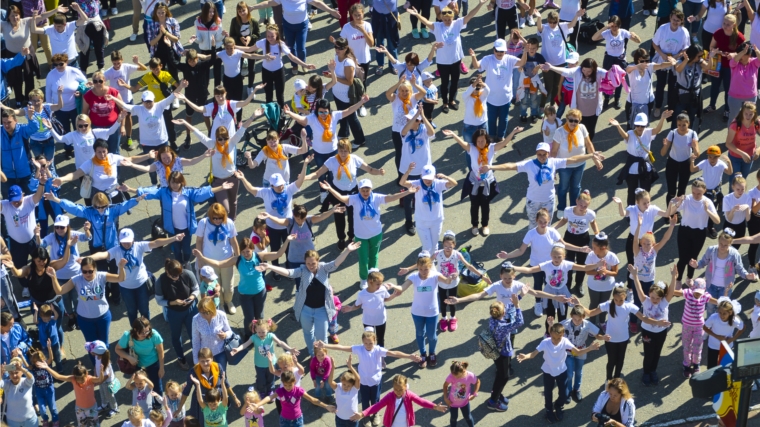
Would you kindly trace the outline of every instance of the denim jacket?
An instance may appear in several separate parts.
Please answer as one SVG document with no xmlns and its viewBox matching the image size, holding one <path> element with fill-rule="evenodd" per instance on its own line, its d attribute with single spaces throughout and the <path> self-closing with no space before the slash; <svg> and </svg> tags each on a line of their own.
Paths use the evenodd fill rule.
<svg viewBox="0 0 760 427">
<path fill-rule="evenodd" d="M 170 234 L 175 234 L 175 229 L 173 224 L 172 215 L 173 204 L 171 195 L 172 191 L 169 187 L 164 187 L 157 189 L 154 187 L 138 188 L 137 195 L 146 194 L 146 200 L 160 199 L 162 203 L 163 228 Z M 188 219 L 188 231 L 191 235 L 195 234 L 197 227 L 197 220 L 195 212 L 195 205 L 213 197 L 212 189 L 208 186 L 198 188 L 192 187 L 183 187 L 182 193 L 188 200 L 186 212 Z"/>
<path fill-rule="evenodd" d="M 743 266 L 743 265 L 740 253 L 734 247 L 729 247 L 729 252 L 726 261 L 726 267 L 724 273 L 724 283 L 728 284 L 734 282 L 735 274 L 739 274 L 740 278 L 745 278 L 748 273 Z M 719 246 L 715 245 L 707 248 L 706 252 L 698 263 L 697 268 L 703 268 L 707 267 L 705 273 L 705 278 L 706 286 L 709 287 L 711 283 L 715 266 L 715 260 L 717 259 L 718 247 Z"/>
<path fill-rule="evenodd" d="M 61 199 L 60 204 L 63 209 L 73 215 L 90 221 L 92 228 L 92 237 L 93 247 L 97 248 L 102 247 L 109 249 L 117 245 L 117 240 L 116 218 L 134 207 L 139 203 L 135 198 L 117 204 L 113 204 L 108 206 L 102 215 L 95 208 L 82 206 L 65 199 Z"/>
</svg>

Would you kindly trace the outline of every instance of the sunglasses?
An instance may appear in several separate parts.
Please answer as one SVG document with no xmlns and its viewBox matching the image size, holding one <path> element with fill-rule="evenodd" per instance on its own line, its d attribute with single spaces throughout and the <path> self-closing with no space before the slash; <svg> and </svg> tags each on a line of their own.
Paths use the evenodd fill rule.
<svg viewBox="0 0 760 427">
<path fill-rule="evenodd" d="M 320 111 L 319 110 L 318 115 L 328 115 L 329 113 L 324 111 Z"/>
<path fill-rule="evenodd" d="M 58 62 L 60 63 L 54 63 L 53 65 L 56 67 L 61 67 L 67 64 L 63 62 Z"/>
<path fill-rule="evenodd" d="M 60 230 L 65 229 L 68 227 L 64 226 L 56 226 L 54 227 L 56 230 Z"/>
<path fill-rule="evenodd" d="M 644 128 L 647 126 L 641 125 L 634 125 L 636 129 L 637 128 Z"/>
<path fill-rule="evenodd" d="M 93 78 L 93 83 L 97 84 L 101 84 L 104 83 L 104 80 L 96 79 L 98 80 L 94 79 Z"/>
<path fill-rule="evenodd" d="M 567 122 L 575 124 L 579 123 L 581 122 L 577 119 L 569 119 L 568 117 Z"/>
<path fill-rule="evenodd" d="M 216 137 L 217 141 L 225 141 L 229 140 L 229 138 L 221 137 L 217 137 L 217 139 Z"/>
<path fill-rule="evenodd" d="M 93 274 L 95 270 L 81 270 L 83 274 Z"/>
<path fill-rule="evenodd" d="M 343 47 L 336 45 L 334 46 L 335 50 L 343 50 L 347 49 L 347 47 Z"/>
<path fill-rule="evenodd" d="M 96 209 L 97 210 L 103 210 L 107 208 L 109 206 L 105 205 L 102 205 L 104 206 L 94 206 L 92 207 Z"/>
<path fill-rule="evenodd" d="M 212 312 L 208 311 L 200 311 L 199 309 L 199 313 L 202 315 L 208 315 Z"/>
<path fill-rule="evenodd" d="M 452 11 L 445 11 L 440 14 L 442 15 L 454 15 L 454 12 Z"/>
<path fill-rule="evenodd" d="M 222 217 L 214 217 L 209 219 L 213 220 L 211 221 L 217 221 L 225 219 Z"/>
<path fill-rule="evenodd" d="M 85 129 L 89 127 L 89 124 L 79 124 L 76 126 L 80 129 Z"/>
</svg>

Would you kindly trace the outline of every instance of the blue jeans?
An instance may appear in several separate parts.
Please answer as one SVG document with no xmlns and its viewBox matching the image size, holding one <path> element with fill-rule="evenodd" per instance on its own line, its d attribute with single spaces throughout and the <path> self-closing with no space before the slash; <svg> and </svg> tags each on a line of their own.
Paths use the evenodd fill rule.
<svg viewBox="0 0 760 427">
<path fill-rule="evenodd" d="M 249 337 L 252 332 L 250 328 L 253 320 L 264 317 L 264 310 L 267 292 L 264 288 L 261 292 L 251 295 L 239 293 L 239 300 L 241 308 L 243 312 L 244 320 L 245 335 Z"/>
<path fill-rule="evenodd" d="M 463 125 L 462 136 L 463 140 L 471 144 L 475 144 L 475 141 L 472 141 L 472 137 L 477 130 L 482 129 L 486 130 L 487 133 L 491 124 L 487 122 L 480 125 L 469 125 L 465 124 Z M 490 113 L 492 107 L 488 104 L 488 116 L 489 121 L 491 120 Z M 496 118 L 494 117 L 494 127 Z M 498 106 L 493 108 L 499 108 Z"/>
<path fill-rule="evenodd" d="M 462 414 L 462 418 L 465 420 L 466 424 L 470 427 L 474 427 L 474 420 L 471 413 L 470 403 L 468 402 L 465 406 L 461 407 L 449 407 L 450 417 L 450 427 L 456 427 L 458 418 L 459 411 L 461 410 Z"/>
<path fill-rule="evenodd" d="M 213 356 L 213 360 L 220 365 L 226 372 L 227 366 L 227 358 L 226 353 L 223 349 L 221 352 Z"/>
<path fill-rule="evenodd" d="M 256 374 L 255 385 L 256 390 L 260 397 L 263 398 L 270 395 L 274 388 L 274 375 L 269 371 L 268 367 L 264 368 L 256 366 L 255 369 Z"/>
<path fill-rule="evenodd" d="M 146 146 L 141 144 L 140 146 L 142 150 L 142 154 L 146 154 L 153 150 L 157 150 L 163 146 L 168 146 L 168 141 L 161 144 L 154 146 Z M 149 173 L 151 185 L 155 186 L 158 182 L 156 172 L 151 172 Z M 166 123 L 167 126 L 171 125 L 171 123 Z M 110 147 L 109 151 L 110 152 Z"/>
<path fill-rule="evenodd" d="M 44 155 L 45 159 L 50 163 L 50 170 L 53 171 L 55 170 L 54 162 L 55 146 L 55 142 L 52 137 L 48 139 L 43 141 L 39 141 L 31 139 L 29 141 L 29 145 L 32 152 L 35 157 L 41 154 Z"/>
<path fill-rule="evenodd" d="M 185 362 L 185 358 L 182 344 L 183 340 L 181 338 L 182 328 L 184 325 L 186 332 L 186 337 L 190 339 L 192 332 L 192 320 L 195 315 L 198 314 L 197 305 L 195 302 L 189 308 L 183 311 L 177 311 L 169 309 L 166 311 L 170 328 L 172 345 L 179 360 Z"/>
<path fill-rule="evenodd" d="M 121 296 L 126 307 L 130 326 L 137 319 L 138 309 L 140 314 L 150 320 L 149 303 L 149 298 L 147 286 L 147 281 L 135 289 L 128 289 L 122 286 L 121 287 Z"/>
<path fill-rule="evenodd" d="M 683 12 L 686 17 L 691 16 L 697 17 L 701 9 L 701 4 L 693 2 L 687 1 L 682 5 L 683 9 Z M 689 32 L 691 36 L 697 35 L 702 22 L 702 19 L 695 19 L 692 23 L 684 22 L 684 26 Z"/>
<path fill-rule="evenodd" d="M 306 44 L 309 20 L 308 19 L 298 24 L 292 24 L 283 19 L 282 26 L 283 33 L 288 47 L 294 55 L 298 57 L 302 61 L 306 62 Z M 292 63 L 293 67 L 297 67 L 296 63 Z"/>
<path fill-rule="evenodd" d="M 77 319 L 78 320 L 77 324 L 79 329 L 81 330 L 86 342 L 91 342 L 97 340 L 104 342 L 109 342 L 109 335 L 112 316 L 110 311 L 97 318 L 88 318 L 80 315 Z M 89 356 L 94 366 L 94 357 L 90 354 Z"/>
<path fill-rule="evenodd" d="M 375 46 L 381 45 L 385 46 L 387 50 L 394 58 L 398 58 L 399 33 L 395 18 L 389 14 L 382 14 L 372 9 L 371 16 L 371 23 L 374 33 Z M 385 55 L 380 53 L 376 53 L 376 57 L 377 65 L 382 68 L 385 62 Z"/>
<path fill-rule="evenodd" d="M 184 238 L 179 242 L 173 242 L 171 246 L 175 259 L 181 264 L 186 264 L 184 263 L 189 262 L 192 256 L 192 250 L 191 246 L 192 236 L 188 229 L 179 229 L 175 228 L 175 233 L 171 236 L 175 236 L 178 234 L 184 233 Z"/>
<path fill-rule="evenodd" d="M 313 346 L 316 339 L 327 343 L 327 331 L 329 321 L 325 307 L 315 308 L 304 306 L 301 313 L 300 320 L 307 349 L 310 355 L 314 358 L 314 350 Z"/>
<path fill-rule="evenodd" d="M 381 396 L 380 384 L 373 386 L 369 386 L 361 384 L 360 387 L 360 393 L 362 408 L 362 410 L 365 410 L 371 406 L 379 401 Z"/>
<path fill-rule="evenodd" d="M 336 414 L 335 419 L 335 426 L 338 427 L 359 427 L 359 421 L 356 421 L 346 420 L 339 418 Z"/>
<path fill-rule="evenodd" d="M 78 304 L 78 298 L 76 289 L 72 289 L 72 290 L 62 296 L 64 309 L 67 315 L 76 315 L 76 308 Z M 64 283 L 69 280 L 65 280 Z"/>
<path fill-rule="evenodd" d="M 35 414 L 32 417 L 26 420 L 22 421 L 15 421 L 8 419 L 6 420 L 9 427 L 37 427 L 38 425 L 38 418 Z"/>
<path fill-rule="evenodd" d="M 51 344 L 51 348 L 53 356 L 53 360 L 55 363 L 56 369 L 60 370 L 61 366 L 61 353 L 60 351 L 61 347 L 61 343 L 59 342 L 57 343 Z M 42 350 L 43 354 L 48 354 L 48 349 L 46 343 L 42 343 Z M 51 367 L 52 366 L 51 361 L 47 360 Z"/>
<path fill-rule="evenodd" d="M 55 395 L 55 390 L 53 386 L 45 388 L 34 387 L 34 391 L 43 421 L 47 422 L 49 420 L 47 412 L 49 410 L 53 423 L 59 420 L 58 410 L 57 409 Z"/>
<path fill-rule="evenodd" d="M 570 201 L 570 205 L 573 206 L 580 195 L 581 189 L 581 181 L 585 167 L 583 165 L 576 167 L 569 167 L 558 170 L 560 181 L 558 191 L 558 202 L 557 211 L 563 212 L 567 205 L 567 197 L 569 191 Z"/>
<path fill-rule="evenodd" d="M 76 131 L 76 122 L 77 110 L 73 109 L 69 111 L 60 110 L 55 113 L 55 117 L 61 124 L 66 134 L 73 130 Z M 74 68 L 78 68 L 78 65 L 69 64 L 68 66 L 73 66 Z M 73 151 L 73 146 L 66 146 L 69 148 Z"/>
<path fill-rule="evenodd" d="M 539 109 L 539 102 L 541 95 L 537 92 L 533 93 L 527 90 L 524 96 L 520 102 L 521 110 L 521 116 L 527 116 L 528 108 L 530 108 L 532 115 L 537 117 L 541 115 L 541 111 Z"/>
<path fill-rule="evenodd" d="M 438 339 L 437 334 L 437 323 L 438 317 L 436 316 L 425 317 L 412 314 L 413 321 L 415 326 L 417 343 L 420 350 L 420 356 L 425 357 L 428 353 L 425 347 L 425 338 L 427 336 L 430 354 L 435 354 Z"/>
<path fill-rule="evenodd" d="M 731 79 L 731 69 L 728 67 L 722 67 L 717 77 L 711 77 L 710 101 L 709 106 L 715 107 L 722 86 L 724 94 L 724 111 L 729 112 L 728 95 Z M 731 111 L 735 116 L 739 111 Z"/>
<path fill-rule="evenodd" d="M 726 288 L 724 287 L 720 287 L 713 285 L 709 285 L 706 290 L 713 298 L 717 299 L 723 296 L 727 296 L 730 298 L 732 294 L 733 288 L 729 289 L 727 295 L 725 294 Z M 708 317 L 717 311 L 717 306 L 713 304 L 708 303 L 706 307 L 706 312 Z"/>
<path fill-rule="evenodd" d="M 324 398 L 328 397 L 333 396 L 334 390 L 330 386 L 327 380 L 324 379 L 317 376 L 314 380 L 315 382 L 315 387 L 314 391 L 317 398 Z"/>
<path fill-rule="evenodd" d="M 583 373 L 583 367 L 586 360 L 568 354 L 566 358 L 567 373 L 566 390 L 566 395 L 569 395 L 571 391 L 580 391 Z"/>
<path fill-rule="evenodd" d="M 493 138 L 497 140 L 505 137 L 507 132 L 508 112 L 509 114 L 510 103 L 500 106 L 495 106 L 487 103 L 487 111 L 488 121 L 486 129 Z M 467 142 L 471 141 L 466 140 Z"/>
<path fill-rule="evenodd" d="M 285 419 L 284 417 L 280 416 L 279 420 L 279 427 L 303 427 L 304 424 L 303 419 L 303 415 L 298 418 L 294 420 Z"/>
<path fill-rule="evenodd" d="M 143 367 L 147 374 L 149 379 L 154 385 L 153 391 L 157 393 L 162 393 L 163 389 L 162 379 L 158 375 L 160 365 L 159 362 L 155 362 L 155 363 L 147 367 Z"/>
<path fill-rule="evenodd" d="M 749 174 L 752 167 L 753 161 L 751 161 L 748 163 L 744 162 L 741 157 L 735 157 L 732 155 L 727 155 L 730 161 L 734 172 L 734 174 L 741 172 L 742 176 L 746 178 Z M 733 183 L 735 174 L 729 178 L 729 187 L 731 187 Z M 748 153 L 751 155 L 753 153 Z"/>
<path fill-rule="evenodd" d="M 107 140 L 108 142 L 108 152 L 114 154 L 120 154 L 120 142 L 121 134 L 119 128 L 117 131 L 110 135 Z M 106 128 L 95 128 L 98 129 L 108 129 Z"/>
</svg>

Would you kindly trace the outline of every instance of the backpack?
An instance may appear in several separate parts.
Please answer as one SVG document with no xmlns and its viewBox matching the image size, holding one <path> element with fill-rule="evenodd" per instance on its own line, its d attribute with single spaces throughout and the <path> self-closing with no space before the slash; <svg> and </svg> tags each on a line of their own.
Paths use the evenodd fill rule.
<svg viewBox="0 0 760 427">
<path fill-rule="evenodd" d="M 581 24 L 579 30 L 577 40 L 584 43 L 591 44 L 596 44 L 592 39 L 594 34 L 606 25 L 598 19 L 594 19 L 592 20 Z"/>
<path fill-rule="evenodd" d="M 486 326 L 482 330 L 477 337 L 478 345 L 480 353 L 487 359 L 492 360 L 496 360 L 501 356 L 498 344 L 495 339 L 490 327 Z"/>
<path fill-rule="evenodd" d="M 358 102 L 365 93 L 366 92 L 364 84 L 361 79 L 363 76 L 363 69 L 358 65 L 354 67 L 355 73 L 353 81 L 348 90 L 348 94 L 349 100 L 352 105 Z"/>
<path fill-rule="evenodd" d="M 226 100 L 226 108 L 229 113 L 232 117 L 233 118 L 233 122 L 237 125 L 235 112 L 233 110 L 231 106 L 230 100 Z M 219 110 L 219 106 L 217 102 L 213 102 L 212 117 L 212 122 L 215 117 L 216 117 Z"/>
</svg>

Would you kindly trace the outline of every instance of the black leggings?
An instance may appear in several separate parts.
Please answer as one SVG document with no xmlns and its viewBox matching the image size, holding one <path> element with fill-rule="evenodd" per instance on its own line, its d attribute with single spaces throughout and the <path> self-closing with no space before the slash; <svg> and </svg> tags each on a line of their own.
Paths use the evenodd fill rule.
<svg viewBox="0 0 760 427">
<path fill-rule="evenodd" d="M 490 203 L 491 197 L 484 195 L 484 187 L 480 187 L 476 195 L 470 194 L 470 208 L 471 224 L 474 229 L 478 227 L 478 215 L 480 212 L 480 224 L 484 227 L 488 227 L 490 216 Z M 490 189 L 492 193 L 496 187 L 493 183 Z"/>
<path fill-rule="evenodd" d="M 551 300 L 547 301 L 547 306 L 544 310 L 544 315 L 546 315 L 545 326 L 545 333 L 549 335 L 548 317 L 553 317 L 556 324 L 566 319 L 569 308 L 567 304 L 561 303 Z M 554 304 L 564 304 L 564 315 L 560 310 L 556 308 Z"/>
<path fill-rule="evenodd" d="M 6 78 L 4 83 L 9 85 L 12 89 L 16 100 L 20 108 L 27 105 L 29 91 L 30 92 L 35 89 L 35 78 L 33 70 L 34 61 L 31 53 L 26 58 L 21 66 L 12 68 L 4 73 Z M 7 50 L 2 50 L 2 58 L 13 58 L 17 55 Z"/>
<path fill-rule="evenodd" d="M 586 115 L 582 117 L 581 122 L 586 128 L 589 134 L 589 138 L 593 141 L 595 136 L 596 127 L 599 116 L 597 115 Z"/>
<path fill-rule="evenodd" d="M 627 201 L 626 199 L 627 206 L 631 206 L 635 205 L 635 192 L 637 188 L 641 188 L 649 192 L 651 191 L 651 176 L 650 172 L 645 174 L 630 174 L 626 177 L 627 187 Z"/>
<path fill-rule="evenodd" d="M 221 59 L 222 58 L 216 57 L 216 59 L 212 64 L 214 80 L 214 87 L 219 86 L 222 80 L 222 67 L 223 67 Z M 211 55 L 212 50 L 201 50 L 200 53 L 207 55 Z"/>
<path fill-rule="evenodd" d="M 97 68 L 100 69 L 104 68 L 104 56 L 105 38 L 101 31 L 97 31 L 94 23 L 88 23 L 84 31 L 91 41 L 96 58 Z M 89 62 L 89 54 L 90 50 L 89 48 L 84 52 L 80 52 L 80 69 L 85 75 Z"/>
<path fill-rule="evenodd" d="M 656 372 L 658 365 L 662 349 L 666 340 L 668 329 L 655 333 L 642 328 L 641 332 L 644 350 L 643 369 L 644 374 L 649 374 Z"/>
<path fill-rule="evenodd" d="M 748 230 L 748 235 L 751 236 L 760 233 L 760 217 L 753 214 L 751 216 L 747 226 Z M 754 267 L 757 262 L 757 252 L 760 245 L 756 244 L 750 244 L 748 252 L 748 261 L 749 267 Z"/>
<path fill-rule="evenodd" d="M 447 306 L 452 318 L 453 317 L 456 317 L 456 305 L 449 305 L 445 303 L 445 300 L 450 297 L 457 297 L 457 288 L 445 289 L 440 287 L 440 284 L 438 287 L 438 294 L 439 310 L 442 318 L 446 318 Z"/>
<path fill-rule="evenodd" d="M 248 72 L 247 81 L 248 79 L 247 87 L 252 88 L 254 87 L 255 77 L 255 62 L 257 62 L 253 59 L 248 59 Z M 243 59 L 241 59 L 241 68 L 242 70 L 243 63 Z"/>
<path fill-rule="evenodd" d="M 369 327 L 373 327 L 375 331 L 375 333 L 377 340 L 377 345 L 384 347 L 385 345 L 385 340 L 384 342 L 386 328 L 386 324 L 384 323 L 385 324 L 375 326 L 371 325 L 368 325 L 364 324 L 365 328 Z"/>
<path fill-rule="evenodd" d="M 410 0 L 410 5 L 416 9 L 422 17 L 429 21 L 432 4 L 432 0 Z M 418 23 L 418 17 L 410 15 L 410 21 L 412 29 L 417 29 Z M 420 27 L 424 29 L 424 25 Z"/>
<path fill-rule="evenodd" d="M 508 9 L 504 9 L 497 6 L 495 9 L 496 19 L 495 18 L 496 26 L 497 38 L 506 39 L 508 34 L 507 29 L 510 31 L 519 27 L 518 16 L 518 11 L 516 6 Z"/>
<path fill-rule="evenodd" d="M 394 148 L 395 155 L 394 156 L 394 161 L 399 180 L 403 174 L 400 170 L 400 161 L 402 150 L 403 144 L 403 140 L 401 136 L 400 132 L 392 131 L 392 140 Z"/>
<path fill-rule="evenodd" d="M 262 83 L 266 83 L 265 90 L 265 98 L 267 103 L 273 102 L 273 93 L 276 92 L 277 102 L 281 107 L 285 105 L 284 98 L 285 78 L 284 67 L 281 68 L 275 71 L 270 71 L 262 67 Z"/>
<path fill-rule="evenodd" d="M 178 71 L 178 66 L 179 62 L 173 48 L 165 43 L 164 43 L 163 38 L 156 46 L 154 56 L 160 59 L 163 65 L 163 69 L 170 73 L 173 78 L 178 82 L 180 82 Z"/>
<path fill-rule="evenodd" d="M 558 96 L 560 88 L 561 75 L 553 71 L 543 72 L 544 81 L 547 95 L 542 94 L 541 101 L 541 105 L 546 105 L 547 101 L 552 105 L 554 105 L 554 101 Z"/>
<path fill-rule="evenodd" d="M 734 238 L 737 239 L 745 236 L 747 229 L 747 221 L 743 221 L 742 223 L 738 224 L 731 224 L 726 221 L 725 226 L 730 228 L 734 230 L 735 234 Z M 734 244 L 732 245 L 735 249 L 739 250 L 741 246 L 740 244 Z M 741 212 L 737 214 L 741 215 Z"/>
<path fill-rule="evenodd" d="M 706 197 L 712 201 L 717 213 L 718 212 L 722 212 L 722 207 L 723 195 L 720 190 L 720 186 L 718 186 L 718 190 L 715 194 L 712 190 L 708 190 L 705 194 L 705 198 Z M 712 220 L 708 218 L 708 230 L 713 230 L 715 225 Z"/>
<path fill-rule="evenodd" d="M 606 379 L 609 380 L 613 378 L 620 378 L 625 358 L 628 341 L 618 343 L 606 342 L 605 345 L 607 352 Z"/>
<path fill-rule="evenodd" d="M 665 100 L 665 91 L 666 85 L 668 92 L 668 100 L 667 105 L 675 105 L 676 103 L 670 100 L 676 97 L 674 95 L 675 93 L 676 75 L 668 70 L 655 70 L 656 77 L 655 96 L 655 108 L 661 108 Z"/>
<path fill-rule="evenodd" d="M 691 259 L 697 259 L 706 239 L 706 229 L 695 229 L 681 224 L 678 231 L 677 242 L 678 246 L 679 258 L 677 264 L 678 278 L 679 282 L 683 276 L 684 269 L 688 264 Z M 694 268 L 688 265 L 687 277 L 692 278 L 694 274 Z"/>
<path fill-rule="evenodd" d="M 567 231 L 566 230 L 563 240 L 567 243 L 577 246 L 586 246 L 590 244 L 590 236 L 588 232 L 581 234 L 573 234 Z M 567 251 L 565 259 L 570 262 L 582 265 L 585 265 L 588 254 L 583 252 L 571 251 Z M 582 288 L 586 272 L 576 272 L 571 270 L 568 273 L 567 285 L 569 289 L 572 288 L 573 280 L 573 276 L 575 276 L 575 283 L 577 288 Z"/>
<path fill-rule="evenodd" d="M 364 133 L 356 112 L 354 112 L 349 115 L 344 115 L 342 119 L 339 121 L 338 138 L 347 138 L 352 134 L 354 139 L 353 143 L 359 145 L 363 145 L 366 141 Z M 336 106 L 336 110 L 340 111 L 348 109 L 352 104 L 343 101 L 335 97 L 334 100 Z"/>
<path fill-rule="evenodd" d="M 669 203 L 674 197 L 684 195 L 687 188 L 691 173 L 689 160 L 679 162 L 668 157 L 665 171 L 666 175 L 667 191 L 666 201 Z"/>
<path fill-rule="evenodd" d="M 243 93 L 244 87 L 244 79 L 241 73 L 234 77 L 223 76 L 223 84 L 227 92 L 227 100 L 241 101 L 247 98 Z M 240 123 L 242 118 L 242 108 L 236 114 L 237 123 Z"/>
<path fill-rule="evenodd" d="M 719 351 L 719 349 L 712 349 L 708 347 L 707 354 L 707 369 L 710 369 L 718 365 Z"/>
<path fill-rule="evenodd" d="M 502 395 L 503 390 L 506 385 L 509 378 L 509 369 L 511 362 L 511 358 L 509 357 L 500 355 L 494 362 L 496 370 L 491 395 L 491 400 L 498 403 L 499 399 Z"/>
<path fill-rule="evenodd" d="M 346 205 L 346 213 L 334 213 L 333 215 L 336 232 L 339 241 L 345 241 L 347 237 L 349 241 L 353 241 L 354 237 L 353 207 Z M 325 200 L 329 207 L 331 205 L 345 206 L 345 205 L 332 195 L 332 193 L 329 193 Z M 347 195 L 356 194 L 356 188 L 350 191 L 345 192 L 336 188 L 333 183 L 333 188 L 342 195 Z M 348 236 L 346 234 L 346 222 L 348 222 Z M 349 221 L 345 221 L 347 217 Z"/>
<path fill-rule="evenodd" d="M 455 101 L 461 70 L 460 68 L 461 64 L 461 60 L 449 65 L 439 64 L 437 65 L 441 80 L 441 83 L 439 87 L 443 104 L 448 104 Z"/>
</svg>

